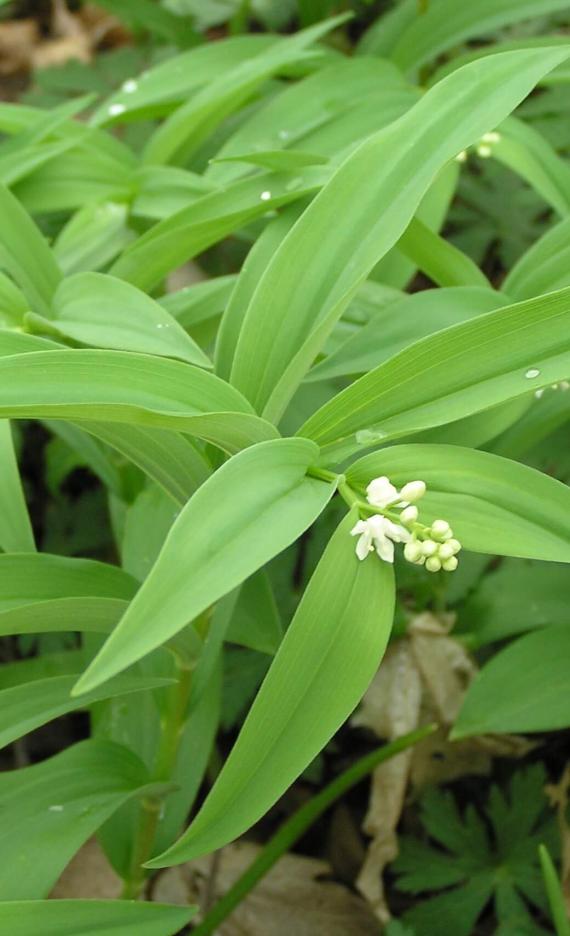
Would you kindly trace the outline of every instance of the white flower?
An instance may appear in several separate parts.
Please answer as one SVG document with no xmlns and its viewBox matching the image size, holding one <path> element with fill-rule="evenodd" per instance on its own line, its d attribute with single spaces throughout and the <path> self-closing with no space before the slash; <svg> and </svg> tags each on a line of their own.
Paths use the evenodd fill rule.
<svg viewBox="0 0 570 936">
<path fill-rule="evenodd" d="M 399 492 L 386 476 L 373 479 L 366 488 L 368 502 L 374 507 L 385 508 L 399 500 L 400 496 Z"/>
<path fill-rule="evenodd" d="M 379 557 L 387 562 L 394 563 L 394 543 L 407 542 L 411 539 L 410 533 L 403 527 L 380 515 L 375 515 L 365 520 L 359 520 L 351 531 L 351 535 L 359 537 L 356 546 L 356 554 L 360 560 L 364 560 L 370 552 L 376 551 Z"/>
</svg>

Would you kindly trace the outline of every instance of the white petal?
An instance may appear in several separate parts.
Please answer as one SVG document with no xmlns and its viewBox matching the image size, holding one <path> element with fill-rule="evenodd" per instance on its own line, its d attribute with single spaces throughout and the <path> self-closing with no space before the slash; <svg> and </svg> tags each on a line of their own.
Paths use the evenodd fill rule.
<svg viewBox="0 0 570 936">
<path fill-rule="evenodd" d="M 359 560 L 364 560 L 369 554 L 371 550 L 371 544 L 370 539 L 367 534 L 363 534 L 357 542 L 356 547 L 356 554 Z"/>
<path fill-rule="evenodd" d="M 396 524 L 389 520 L 386 520 L 385 529 L 386 535 L 395 542 L 399 543 L 404 542 L 408 542 L 411 540 L 411 536 L 410 532 L 400 525 Z"/>
<path fill-rule="evenodd" d="M 358 535 L 364 533 L 368 530 L 367 522 L 364 520 L 359 520 L 349 533 L 353 536 Z"/>
<path fill-rule="evenodd" d="M 376 551 L 381 559 L 392 564 L 394 561 L 394 545 L 392 541 L 385 537 L 375 539 Z"/>
<path fill-rule="evenodd" d="M 371 481 L 366 489 L 368 502 L 374 506 L 383 508 L 395 502 L 398 498 L 398 492 L 394 485 L 389 480 L 386 476 L 382 476 Z"/>
</svg>

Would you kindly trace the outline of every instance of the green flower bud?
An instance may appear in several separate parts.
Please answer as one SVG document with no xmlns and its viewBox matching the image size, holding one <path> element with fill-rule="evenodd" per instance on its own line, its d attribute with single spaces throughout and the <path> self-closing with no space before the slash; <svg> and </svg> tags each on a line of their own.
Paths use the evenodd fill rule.
<svg viewBox="0 0 570 936">
<path fill-rule="evenodd" d="M 400 492 L 400 498 L 404 501 L 412 503 L 420 499 L 426 493 L 426 486 L 424 482 L 420 480 L 417 480 L 406 483 L 402 488 Z"/>
<path fill-rule="evenodd" d="M 461 550 L 462 546 L 460 542 L 456 538 L 452 538 L 448 540 L 445 545 L 452 548 L 452 555 L 456 554 Z"/>
<path fill-rule="evenodd" d="M 442 568 L 442 564 L 440 560 L 437 556 L 433 555 L 426 559 L 425 565 L 429 572 L 437 572 Z"/>
<path fill-rule="evenodd" d="M 428 539 L 422 543 L 422 554 L 427 557 L 433 556 L 437 553 L 438 549 L 438 545 L 435 541 Z"/>
<path fill-rule="evenodd" d="M 418 508 L 412 505 L 411 505 L 402 510 L 400 517 L 401 521 L 405 523 L 409 523 L 417 521 L 418 517 Z"/>
<path fill-rule="evenodd" d="M 456 570 L 458 566 L 458 560 L 456 556 L 451 556 L 443 561 L 442 566 L 443 569 L 448 572 L 451 572 Z"/>
<path fill-rule="evenodd" d="M 422 556 L 422 544 L 417 541 L 413 540 L 405 544 L 404 549 L 404 555 L 407 560 L 413 563 L 417 563 Z"/>
<path fill-rule="evenodd" d="M 449 523 L 444 520 L 439 519 L 435 520 L 431 526 L 431 532 L 434 536 L 441 537 L 445 537 L 449 532 L 450 536 L 452 532 Z"/>
</svg>

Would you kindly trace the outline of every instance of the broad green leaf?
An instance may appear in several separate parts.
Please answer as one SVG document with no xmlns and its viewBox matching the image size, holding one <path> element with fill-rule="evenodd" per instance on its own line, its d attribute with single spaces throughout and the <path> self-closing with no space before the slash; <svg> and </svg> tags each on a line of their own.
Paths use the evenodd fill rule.
<svg viewBox="0 0 570 936">
<path fill-rule="evenodd" d="M 137 581 L 118 567 L 93 560 L 64 557 L 42 553 L 31 555 L 0 555 L 0 613 L 29 604 L 60 598 L 93 597 L 117 598 L 127 601 L 133 597 L 137 587 Z"/>
<path fill-rule="evenodd" d="M 185 101 L 199 88 L 209 83 L 223 72 L 231 69 L 279 41 L 279 37 L 267 34 L 256 34 L 229 38 L 222 42 L 210 42 L 168 59 L 152 68 L 134 80 L 134 88 L 131 80 L 101 106 L 92 117 L 92 123 L 97 126 L 114 119 L 109 110 L 113 104 L 121 104 L 129 117 L 136 114 L 143 119 L 163 112 L 165 104 L 169 107 Z"/>
<path fill-rule="evenodd" d="M 51 299 L 62 276 L 53 254 L 46 242 L 27 213 L 10 191 L 0 184 L 0 214 L 2 218 L 2 226 L 0 230 L 0 268 L 7 270 L 24 292 L 33 309 L 48 316 Z"/>
<path fill-rule="evenodd" d="M 367 323 L 335 351 L 312 368 L 306 378 L 306 382 L 329 379 L 347 374 L 356 374 L 368 372 L 419 339 L 507 304 L 510 300 L 493 290 L 474 287 L 452 287 L 440 289 L 423 290 L 383 305 L 374 312 Z"/>
<path fill-rule="evenodd" d="M 147 291 L 157 286 L 166 274 L 253 220 L 263 216 L 268 212 L 312 193 L 321 187 L 323 180 L 330 172 L 329 168 L 307 167 L 292 179 L 289 173 L 262 172 L 238 181 L 225 189 L 207 194 L 157 224 L 131 244 L 111 268 L 111 273 Z"/>
<path fill-rule="evenodd" d="M 261 570 L 243 584 L 226 634 L 226 640 L 264 653 L 275 654 L 283 637 L 283 629 L 278 608 L 267 573 Z"/>
<path fill-rule="evenodd" d="M 397 248 L 437 285 L 443 287 L 477 287 L 490 288 L 490 283 L 474 262 L 464 253 L 433 231 L 418 218 L 414 218 L 397 243 Z"/>
<path fill-rule="evenodd" d="M 123 568 L 137 580 L 143 581 L 154 564 L 170 528 L 178 515 L 178 511 L 171 498 L 158 485 L 148 484 L 137 496 L 133 503 L 129 504 L 126 510 L 121 546 L 121 560 Z"/>
<path fill-rule="evenodd" d="M 422 198 L 439 171 L 456 153 L 478 139 L 484 130 L 496 125 L 527 95 L 540 76 L 565 58 L 567 50 L 537 51 L 499 54 L 459 70 L 426 93 L 404 116 L 363 143 L 339 168 L 282 242 L 257 287 L 247 312 L 236 351 L 231 380 L 257 408 L 273 421 L 278 418 L 361 281 L 404 232 Z"/>
<path fill-rule="evenodd" d="M 499 139 L 490 145 L 492 155 L 527 181 L 558 213 L 562 218 L 570 212 L 570 166 L 556 152 L 544 136 L 527 124 L 514 118 L 509 118 L 500 126 Z"/>
<path fill-rule="evenodd" d="M 360 700 L 378 667 L 390 633 L 394 604 L 394 584 L 392 567 L 378 560 L 358 562 L 350 532 L 355 516 L 351 513 L 338 527 L 323 555 L 244 724 L 236 743 L 202 808 L 188 830 L 176 844 L 149 864 L 153 867 L 169 866 L 218 848 L 245 832 L 269 809 L 320 751 L 351 713 Z"/>
<path fill-rule="evenodd" d="M 185 329 L 214 317 L 223 312 L 236 282 L 236 275 L 225 275 L 189 286 L 161 297 L 159 302 Z"/>
<path fill-rule="evenodd" d="M 508 25 L 561 10 L 567 10 L 567 0 L 479 0 L 473 4 L 458 3 L 454 0 L 434 0 L 424 12 L 415 4 L 415 16 L 399 36 L 390 56 L 402 70 L 415 69 L 465 40 L 492 33 Z M 382 21 L 378 25 L 379 32 Z"/>
<path fill-rule="evenodd" d="M 59 899 L 41 901 L 31 900 L 16 901 L 12 900 L 0 902 L 0 928 L 12 936 L 29 936 L 41 932 L 42 936 L 126 936 L 129 932 L 140 936 L 175 936 L 196 912 L 193 907 L 171 906 L 166 904 L 132 901 Z"/>
<path fill-rule="evenodd" d="M 130 284 L 114 277 L 98 273 L 86 272 L 67 277 L 59 286 L 54 296 L 52 307 L 55 320 L 53 324 L 61 334 L 76 341 L 97 347 L 140 352 L 149 354 L 180 358 L 189 363 L 208 368 L 212 366 L 207 356 L 168 312 L 154 300 Z"/>
<path fill-rule="evenodd" d="M 119 625 L 79 682 L 76 691 L 84 692 L 112 676 L 163 643 L 298 538 L 321 513 L 334 492 L 334 485 L 306 476 L 307 469 L 315 462 L 319 451 L 313 444 L 301 439 L 278 439 L 252 447 L 227 462 L 195 492 L 174 523 L 156 563 Z"/>
<path fill-rule="evenodd" d="M 99 204 L 91 204 L 79 209 L 60 232 L 53 246 L 54 254 L 63 272 L 67 275 L 80 272 L 98 270 L 105 266 L 117 256 L 135 236 L 127 224 L 128 214 L 127 205 L 114 202 L 103 202 Z"/>
<path fill-rule="evenodd" d="M 23 293 L 18 288 L 10 277 L 0 272 L 0 322 L 9 326 L 21 326 L 25 313 L 29 310 L 29 305 Z"/>
<path fill-rule="evenodd" d="M 358 380 L 325 405 L 306 422 L 299 432 L 325 447 L 323 457 L 335 460 L 365 447 L 457 420 L 549 385 L 570 376 L 570 288 L 506 307 L 445 330 L 415 343 Z"/>
<path fill-rule="evenodd" d="M 550 229 L 529 248 L 507 274 L 502 286 L 503 291 L 519 301 L 570 285 L 570 218 L 566 218 Z"/>
<path fill-rule="evenodd" d="M 395 92 L 408 94 L 411 105 L 414 99 L 414 90 L 406 83 L 398 70 L 389 62 L 363 58 L 349 60 L 341 59 L 329 67 L 323 68 L 299 82 L 289 84 L 280 93 L 273 96 L 241 123 L 219 150 L 215 161 L 208 166 L 205 173 L 206 178 L 218 184 L 225 184 L 245 174 L 246 166 L 219 161 L 255 151 L 260 142 L 269 150 L 292 148 L 303 151 L 308 147 L 310 151 L 326 156 L 330 155 L 359 137 L 358 132 L 349 137 L 339 130 L 339 123 L 365 99 L 369 103 L 381 88 L 384 93 Z M 380 119 L 380 107 L 376 106 L 376 120 Z M 331 98 L 331 86 L 335 93 Z M 325 137 L 318 132 L 325 131 Z"/>
<path fill-rule="evenodd" d="M 142 28 L 150 33 L 153 37 L 159 36 L 167 42 L 182 46 L 195 44 L 201 40 L 193 27 L 193 23 L 190 17 L 181 15 L 149 0 L 100 0 L 100 6 L 107 8 L 112 15 L 121 19 L 132 29 L 136 31 Z"/>
<path fill-rule="evenodd" d="M 129 352 L 94 350 L 65 350 L 6 356 L 0 359 L 0 416 L 19 418 L 52 418 L 123 423 L 152 428 L 181 430 L 205 439 L 231 452 L 278 434 L 274 428 L 251 413 L 251 407 L 238 392 L 215 376 L 185 363 Z M 0 347 L 4 342 L 4 333 L 0 333 Z"/>
<path fill-rule="evenodd" d="M 484 576 L 476 588 L 470 593 L 460 609 L 457 631 L 469 634 L 470 645 L 477 647 L 507 639 L 530 630 L 564 622 L 567 618 L 570 599 L 570 583 L 566 566 L 553 563 L 531 563 L 514 560 L 506 560 L 501 563 L 498 569 Z"/>
<path fill-rule="evenodd" d="M 0 635 L 44 633 L 62 631 L 91 631 L 108 633 L 121 617 L 137 588 L 137 582 L 117 567 L 91 560 L 73 559 L 41 553 L 29 554 L 0 555 Z"/>
<path fill-rule="evenodd" d="M 338 17 L 325 21 L 274 44 L 229 71 L 218 76 L 188 101 L 176 110 L 155 132 L 150 139 L 143 155 L 144 161 L 150 164 L 173 162 L 182 153 L 185 159 L 228 116 L 237 109 L 270 77 L 284 67 L 302 58 L 305 49 L 343 21 L 347 17 Z"/>
<path fill-rule="evenodd" d="M 327 158 L 321 155 L 308 153 L 301 150 L 283 149 L 266 150 L 223 157 L 218 157 L 212 162 L 240 162 L 250 165 L 258 166 L 276 171 L 293 172 L 305 166 L 327 164 Z"/>
<path fill-rule="evenodd" d="M 247 310 L 259 281 L 279 246 L 299 216 L 299 207 L 294 205 L 279 214 L 277 218 L 267 225 L 252 247 L 243 264 L 223 316 L 216 340 L 215 363 L 216 372 L 226 380 L 230 377 L 236 348 Z"/>
<path fill-rule="evenodd" d="M 105 447 L 88 433 L 76 425 L 60 420 L 45 420 L 44 423 L 55 436 L 70 450 L 79 458 L 81 464 L 86 466 L 119 498 L 123 497 L 123 480 L 118 466 Z"/>
<path fill-rule="evenodd" d="M 35 550 L 35 540 L 22 487 L 16 456 L 14 450 L 11 428 L 9 420 L 0 420 L 0 547 L 7 552 L 27 552 Z"/>
<path fill-rule="evenodd" d="M 0 777 L 0 800 L 3 818 L 0 834 L 0 900 L 32 900 L 46 896 L 71 858 L 81 846 L 113 812 L 130 799 L 159 793 L 165 787 L 150 782 L 145 768 L 138 758 L 127 749 L 111 742 L 83 741 L 38 765 L 2 773 Z"/>
<path fill-rule="evenodd" d="M 566 625 L 549 627 L 524 636 L 494 656 L 476 677 L 469 689 L 453 730 L 453 737 L 458 738 L 478 734 L 522 732 L 544 732 L 567 728 L 570 723 L 570 714 L 567 703 L 570 687 L 570 626 Z"/>
<path fill-rule="evenodd" d="M 92 704 L 114 696 L 121 696 L 132 693 L 147 692 L 169 685 L 169 680 L 135 676 L 122 676 L 106 684 L 93 692 L 78 699 L 70 696 L 70 692 L 77 679 L 77 674 L 41 679 L 0 690 L 0 749 L 19 738 L 52 720 L 75 710 L 87 708 Z M 2 682 L 2 670 L 0 666 L 0 686 Z"/>
<path fill-rule="evenodd" d="M 440 517 L 447 519 L 465 548 L 474 551 L 570 563 L 570 488 L 558 481 L 531 468 L 486 452 L 446 445 L 399 445 L 367 455 L 351 466 L 346 473 L 349 482 L 363 488 L 372 478 L 387 475 L 397 486 L 415 478 L 424 479 L 428 490 L 421 503 L 421 511 L 427 522 Z"/>
<path fill-rule="evenodd" d="M 179 432 L 136 425 L 90 422 L 86 422 L 82 428 L 115 449 L 136 465 L 158 484 L 179 504 L 184 505 L 196 488 L 206 480 L 210 473 L 210 467 L 205 457 L 188 437 Z"/>
</svg>

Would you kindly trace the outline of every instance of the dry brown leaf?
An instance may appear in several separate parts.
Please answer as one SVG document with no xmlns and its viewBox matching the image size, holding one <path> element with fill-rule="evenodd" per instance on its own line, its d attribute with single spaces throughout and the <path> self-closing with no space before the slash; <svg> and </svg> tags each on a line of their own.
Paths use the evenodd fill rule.
<svg viewBox="0 0 570 936">
<path fill-rule="evenodd" d="M 468 774 L 487 775 L 491 770 L 493 756 L 521 756 L 529 751 L 529 742 L 511 736 L 496 738 L 476 738 L 451 743 L 448 739 L 449 730 L 461 707 L 465 693 L 476 672 L 475 665 L 462 645 L 448 635 L 454 623 L 454 616 L 424 613 L 416 617 L 409 625 L 407 636 L 391 645 L 351 724 L 370 728 L 381 738 L 391 740 L 424 725 L 436 722 L 440 725 L 438 731 L 413 748 L 377 768 L 373 774 L 369 806 L 363 825 L 364 831 L 373 837 L 357 881 L 358 888 L 383 923 L 390 919 L 390 912 L 386 901 L 382 877 L 385 868 L 398 854 L 397 828 L 408 789 L 420 789 L 428 784 L 447 782 Z"/>
<path fill-rule="evenodd" d="M 412 751 L 407 751 L 373 770 L 369 806 L 362 829 L 373 838 L 357 879 L 357 886 L 380 920 L 386 922 L 390 917 L 385 895 L 382 874 L 385 866 L 397 856 L 398 846 L 396 830 L 403 807 L 412 761 Z M 363 699 L 359 710 L 352 720 L 353 724 L 370 728 L 380 737 L 392 739 L 414 730 L 419 723 L 422 695 L 421 679 L 411 652 L 409 640 L 405 639 L 393 643 L 388 650 L 381 666 Z"/>
<path fill-rule="evenodd" d="M 62 874 L 52 891 L 50 897 L 60 899 L 115 899 L 119 897 L 122 889 L 122 881 L 115 873 L 108 862 L 97 840 L 93 838 L 83 845 L 73 858 Z"/>
<path fill-rule="evenodd" d="M 326 862 L 289 853 L 284 855 L 226 921 L 216 930 L 219 936 L 322 936 L 379 936 L 378 923 L 364 901 L 345 887 L 328 879 L 332 870 Z M 202 858 L 181 866 L 169 869 L 160 875 L 153 890 L 153 900 L 180 903 L 194 902 L 202 905 L 212 867 L 212 858 Z M 260 849 L 255 844 L 244 842 L 228 846 L 220 852 L 211 896 L 214 901 L 224 894 L 256 857 Z"/>
<path fill-rule="evenodd" d="M 0 23 L 0 74 L 7 75 L 27 70 L 32 56 L 33 50 L 40 39 L 38 23 L 32 19 L 20 19 Z"/>
</svg>

